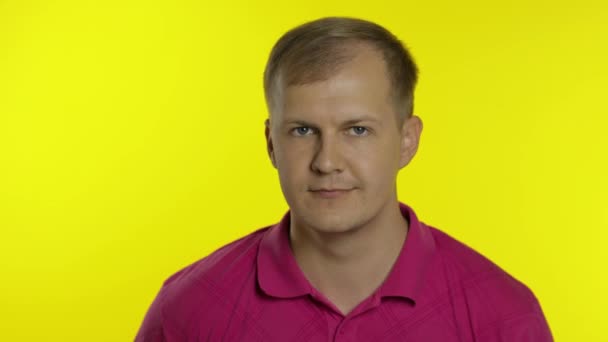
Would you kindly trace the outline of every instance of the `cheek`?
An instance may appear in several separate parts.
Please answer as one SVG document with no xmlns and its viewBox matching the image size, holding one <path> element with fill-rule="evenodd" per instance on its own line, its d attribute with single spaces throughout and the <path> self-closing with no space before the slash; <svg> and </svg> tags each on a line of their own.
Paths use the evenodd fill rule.
<svg viewBox="0 0 608 342">
<path fill-rule="evenodd" d="M 276 157 L 279 174 L 282 182 L 287 186 L 293 187 L 300 183 L 304 183 L 309 163 L 309 156 L 305 146 L 297 145 L 294 144 L 289 146 L 283 146 L 283 148 L 275 149 L 275 157 Z"/>
<path fill-rule="evenodd" d="M 397 150 L 393 145 L 387 144 L 377 144 L 363 147 L 353 153 L 350 159 L 357 176 L 365 179 L 369 185 L 379 187 L 392 183 L 399 165 L 399 154 Z"/>
</svg>

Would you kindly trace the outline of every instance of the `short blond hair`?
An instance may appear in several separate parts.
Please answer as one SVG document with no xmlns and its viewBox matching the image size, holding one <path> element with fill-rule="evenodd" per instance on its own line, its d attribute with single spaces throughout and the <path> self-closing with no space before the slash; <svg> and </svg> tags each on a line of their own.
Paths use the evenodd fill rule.
<svg viewBox="0 0 608 342">
<path fill-rule="evenodd" d="M 382 26 L 367 20 L 347 17 L 325 17 L 299 25 L 284 34 L 275 44 L 271 51 L 264 73 L 264 91 L 270 117 L 279 105 L 283 89 L 290 86 L 307 84 L 328 79 L 337 72 L 341 66 L 356 57 L 356 49 L 352 49 L 353 45 L 365 42 L 382 54 L 392 88 L 392 99 L 396 107 L 396 111 L 401 119 L 410 117 L 413 112 L 413 97 L 418 75 L 418 69 L 411 55 L 403 43 L 394 35 Z"/>
</svg>

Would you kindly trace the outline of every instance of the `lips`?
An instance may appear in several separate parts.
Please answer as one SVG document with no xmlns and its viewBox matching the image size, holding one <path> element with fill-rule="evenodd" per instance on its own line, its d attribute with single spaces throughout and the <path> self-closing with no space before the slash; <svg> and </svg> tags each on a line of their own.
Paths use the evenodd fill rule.
<svg viewBox="0 0 608 342">
<path fill-rule="evenodd" d="M 338 191 L 347 191 L 352 189 L 342 188 L 320 188 L 318 189 L 314 189 L 310 191 L 321 191 L 325 192 Z"/>
<path fill-rule="evenodd" d="M 336 198 L 347 194 L 353 189 L 331 188 L 320 188 L 316 190 L 311 190 L 313 194 L 322 198 Z"/>
</svg>

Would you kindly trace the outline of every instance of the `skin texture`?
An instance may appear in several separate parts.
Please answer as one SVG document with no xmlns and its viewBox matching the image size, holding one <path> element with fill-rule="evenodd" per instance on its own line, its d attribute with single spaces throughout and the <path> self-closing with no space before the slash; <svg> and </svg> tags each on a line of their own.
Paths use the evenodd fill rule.
<svg viewBox="0 0 608 342">
<path fill-rule="evenodd" d="M 381 54 L 366 44 L 352 45 L 357 57 L 342 66 L 330 79 L 309 84 L 288 87 L 283 91 L 282 106 L 272 113 L 272 121 L 267 120 L 265 132 L 269 156 L 278 173 L 282 190 L 291 212 L 290 240 L 292 249 L 300 267 L 313 286 L 330 300 L 345 315 L 376 289 L 384 281 L 397 257 L 407 236 L 408 224 L 399 211 L 396 188 L 396 178 L 399 171 L 411 161 L 417 150 L 423 123 L 415 114 L 400 124 L 390 94 L 390 84 Z M 331 199 L 317 190 L 322 188 L 348 190 Z"/>
</svg>

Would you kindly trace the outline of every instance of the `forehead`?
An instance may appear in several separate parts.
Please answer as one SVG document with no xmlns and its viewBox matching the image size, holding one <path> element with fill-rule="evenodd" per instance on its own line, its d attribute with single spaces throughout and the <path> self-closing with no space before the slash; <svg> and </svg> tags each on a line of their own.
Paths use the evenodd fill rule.
<svg viewBox="0 0 608 342">
<path fill-rule="evenodd" d="M 301 119 L 322 121 L 327 120 L 339 121 L 350 120 L 356 116 L 371 116 L 380 121 L 394 119 L 394 108 L 390 93 L 390 82 L 387 76 L 385 63 L 380 53 L 368 47 L 360 47 L 353 59 L 341 66 L 337 72 L 326 80 L 300 85 L 290 86 L 283 90 L 281 113 L 281 121 L 299 120 Z"/>
</svg>

